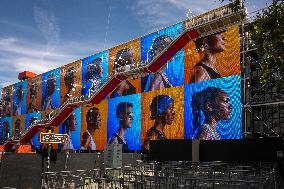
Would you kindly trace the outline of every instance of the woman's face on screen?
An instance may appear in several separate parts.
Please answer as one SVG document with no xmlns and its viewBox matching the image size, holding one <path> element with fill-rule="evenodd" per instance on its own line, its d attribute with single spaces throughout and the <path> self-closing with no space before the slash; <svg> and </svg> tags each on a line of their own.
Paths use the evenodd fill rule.
<svg viewBox="0 0 284 189">
<path fill-rule="evenodd" d="M 174 102 L 170 104 L 165 110 L 162 115 L 162 119 L 165 124 L 171 125 L 174 120 L 175 116 L 174 106 Z"/>
<path fill-rule="evenodd" d="M 209 42 L 210 50 L 217 52 L 223 52 L 225 49 L 225 40 L 224 36 L 220 33 L 221 34 L 215 34 L 213 37 L 212 35 L 211 42 Z"/>
<path fill-rule="evenodd" d="M 230 119 L 231 112 L 232 110 L 232 106 L 230 102 L 229 96 L 226 93 L 222 92 L 217 95 L 215 103 L 216 103 L 216 107 L 215 107 L 217 111 L 218 112 L 216 116 L 221 120 L 226 120 Z"/>
<path fill-rule="evenodd" d="M 71 114 L 72 117 L 70 119 L 70 129 L 71 131 L 75 131 L 76 129 L 77 124 L 76 120 L 76 116 L 73 114 Z"/>
<path fill-rule="evenodd" d="M 101 116 L 100 112 L 95 112 L 97 113 L 93 113 L 88 116 L 86 121 L 87 121 L 88 128 L 90 128 L 94 130 L 99 129 L 100 129 L 101 123 Z"/>
</svg>

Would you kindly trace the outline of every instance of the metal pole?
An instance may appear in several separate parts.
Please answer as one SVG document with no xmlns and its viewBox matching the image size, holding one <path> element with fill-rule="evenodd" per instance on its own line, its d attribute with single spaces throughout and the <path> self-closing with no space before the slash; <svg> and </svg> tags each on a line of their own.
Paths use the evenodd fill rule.
<svg viewBox="0 0 284 189">
<path fill-rule="evenodd" d="M 49 171 L 50 167 L 50 160 L 51 150 L 51 146 L 52 146 L 49 142 L 48 147 L 48 151 L 47 164 L 47 173 Z"/>
<path fill-rule="evenodd" d="M 244 1 L 243 0 L 239 0 L 240 5 L 243 9 L 244 5 Z"/>
<path fill-rule="evenodd" d="M 65 164 L 64 168 L 65 168 L 66 171 L 68 167 L 67 165 L 69 157 L 69 150 L 67 150 L 66 155 Z"/>
<path fill-rule="evenodd" d="M 242 59 L 243 81 L 243 104 L 246 104 L 246 73 L 245 56 L 245 49 L 246 51 L 245 44 L 245 39 L 244 24 L 242 24 L 241 32 L 242 42 L 242 48 L 241 48 L 243 52 L 241 55 L 242 55 Z M 247 131 L 247 115 L 246 108 L 243 109 L 244 113 L 244 133 L 248 132 Z"/>
</svg>

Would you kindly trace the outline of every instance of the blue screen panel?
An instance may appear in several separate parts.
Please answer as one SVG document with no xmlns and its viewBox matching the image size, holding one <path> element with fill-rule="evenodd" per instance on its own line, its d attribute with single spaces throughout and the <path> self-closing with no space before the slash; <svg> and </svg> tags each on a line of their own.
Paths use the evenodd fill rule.
<svg viewBox="0 0 284 189">
<path fill-rule="evenodd" d="M 230 139 L 242 139 L 242 114 L 241 91 L 241 80 L 240 75 L 236 75 L 218 79 L 214 79 L 193 84 L 185 85 L 185 91 L 184 95 L 185 101 L 185 113 L 184 117 L 185 121 L 185 138 L 194 139 L 204 139 L 208 136 L 207 140 Z M 217 132 L 213 132 L 215 127 Z"/>
<path fill-rule="evenodd" d="M 22 115 L 26 113 L 26 104 L 27 86 L 27 82 L 25 79 L 24 81 L 16 83 L 14 86 L 13 103 L 13 115 Z"/>
<path fill-rule="evenodd" d="M 60 145 L 60 149 L 70 149 L 75 150 L 80 149 L 80 140 L 81 122 L 81 107 L 77 108 L 76 108 L 71 115 L 72 116 L 69 116 L 65 122 L 61 124 L 61 125 L 59 128 L 59 133 L 62 134 L 70 134 L 69 136 L 71 140 L 67 144 L 63 145 Z"/>
<path fill-rule="evenodd" d="M 55 109 L 60 107 L 60 68 L 53 70 L 43 74 L 42 77 L 42 111 L 44 111 L 50 109 Z"/>
<path fill-rule="evenodd" d="M 84 95 L 88 94 L 89 91 L 95 84 L 100 82 L 107 78 L 108 74 L 108 51 L 104 51 L 104 52 L 99 53 L 83 59 L 82 62 L 82 94 Z"/>
<path fill-rule="evenodd" d="M 142 92 L 145 92 L 153 90 L 160 90 L 158 89 L 173 87 L 181 85 L 184 83 L 184 50 L 182 49 L 181 51 L 177 52 L 173 58 L 163 67 L 159 71 L 159 73 L 155 74 L 151 74 L 141 79 L 141 84 Z M 148 35 L 141 38 L 141 55 L 142 63 L 145 64 L 150 63 L 153 58 L 161 53 L 163 49 L 167 47 L 171 41 L 175 39 L 180 33 L 182 31 L 183 27 L 182 23 L 177 24 L 159 31 Z"/>
<path fill-rule="evenodd" d="M 4 117 L 6 118 L 2 118 L 1 121 L 2 132 L 1 139 L 2 143 L 4 143 L 8 140 L 7 139 L 12 137 L 12 117 Z"/>
<path fill-rule="evenodd" d="M 41 112 L 35 112 L 27 114 L 26 113 L 25 124 L 25 130 L 30 126 L 32 122 L 36 120 L 40 120 L 41 118 Z M 38 132 L 37 135 L 36 133 L 32 139 L 31 143 L 33 148 L 36 149 L 40 149 L 39 134 Z"/>
<path fill-rule="evenodd" d="M 116 113 L 122 112 L 126 113 L 126 108 L 122 109 L 121 108 L 126 106 L 120 106 L 124 103 L 125 105 L 126 103 L 130 104 L 132 113 L 130 116 L 132 117 L 132 124 L 129 124 L 128 128 L 126 130 L 125 135 L 125 139 L 128 145 L 129 150 L 140 150 L 141 148 L 141 94 L 134 94 L 136 95 L 131 95 L 127 96 L 114 98 L 109 100 L 108 103 L 108 108 L 109 106 L 108 113 L 108 121 L 107 132 L 108 142 L 110 142 L 115 134 L 119 129 L 119 127 L 124 125 L 124 117 L 118 117 L 120 116 Z"/>
</svg>

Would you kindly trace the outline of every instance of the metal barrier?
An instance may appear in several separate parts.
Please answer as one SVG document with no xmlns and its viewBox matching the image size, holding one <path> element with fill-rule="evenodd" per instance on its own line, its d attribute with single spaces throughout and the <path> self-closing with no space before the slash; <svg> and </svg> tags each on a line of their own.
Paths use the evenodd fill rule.
<svg viewBox="0 0 284 189">
<path fill-rule="evenodd" d="M 244 164 L 232 164 L 221 162 L 200 163 L 200 164 L 188 162 L 167 162 L 163 163 L 149 162 L 138 162 L 136 166 L 126 166 L 117 168 L 95 169 L 87 171 L 82 170 L 72 171 L 50 172 L 44 173 L 42 176 L 42 188 L 60 188 L 103 189 L 154 189 L 197 188 L 212 188 L 216 189 L 235 188 L 249 189 L 276 188 L 277 184 L 275 181 L 275 163 L 256 163 L 248 165 Z"/>
</svg>

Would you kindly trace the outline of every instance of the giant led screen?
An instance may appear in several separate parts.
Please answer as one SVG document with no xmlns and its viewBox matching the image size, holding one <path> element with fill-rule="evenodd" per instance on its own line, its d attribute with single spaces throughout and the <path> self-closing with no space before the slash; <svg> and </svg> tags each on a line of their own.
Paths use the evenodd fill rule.
<svg viewBox="0 0 284 189">
<path fill-rule="evenodd" d="M 229 76 L 233 75 L 240 74 L 240 47 L 239 30 L 237 26 L 234 26 L 225 31 L 200 38 L 194 41 L 189 42 L 185 47 L 185 67 L 184 65 L 185 73 L 185 84 L 197 82 Z"/>
<path fill-rule="evenodd" d="M 240 84 L 240 75 L 222 78 L 185 85 L 185 90 L 184 94 L 185 98 L 185 138 L 207 140 L 234 139 L 238 139 L 242 138 L 242 118 L 241 120 L 242 110 Z"/>
<path fill-rule="evenodd" d="M 190 41 L 155 73 L 129 77 L 123 81 L 109 94 L 105 94 L 105 99 L 97 105 L 84 103 L 81 107 L 76 108 L 64 122 L 53 130 L 54 133 L 68 134 L 70 139 L 67 143 L 58 146 L 60 150 L 81 150 L 85 151 L 104 150 L 107 144 L 122 144 L 125 151 L 134 150 L 148 150 L 150 141 L 155 140 L 180 139 L 218 140 L 229 139 L 242 139 L 241 77 L 240 72 L 240 42 L 238 26 L 233 26 L 226 30 L 196 39 Z M 1 142 L 5 141 L 10 137 L 18 138 L 33 121 L 42 118 L 50 118 L 57 112 L 66 100 L 83 95 L 91 96 L 105 82 L 116 74 L 131 71 L 142 65 L 146 66 L 153 63 L 154 59 L 186 29 L 185 23 L 181 22 L 158 31 L 116 46 L 53 70 L 4 88 L 2 95 L 3 102 L 2 121 L 2 131 Z M 40 149 L 38 134 L 30 142 L 35 149 Z M 57 149 L 57 144 L 52 146 Z M 47 132 L 44 128 L 42 131 Z"/>
<path fill-rule="evenodd" d="M 178 87 L 174 87 L 167 89 L 160 90 L 156 91 L 146 92 L 142 94 L 142 100 L 141 104 L 142 112 L 141 118 L 142 122 L 142 133 L 141 137 L 142 143 L 142 147 L 145 151 L 149 149 L 149 144 L 150 140 L 180 139 L 184 138 L 184 117 L 183 119 L 184 113 L 184 89 L 182 85 Z"/>
<path fill-rule="evenodd" d="M 21 134 L 25 131 L 25 116 L 27 115 L 21 115 L 19 116 L 13 116 L 12 119 L 12 134 L 15 140 L 19 140 L 21 138 Z"/>
<path fill-rule="evenodd" d="M 13 136 L 12 133 L 12 117 L 4 117 L 6 118 L 2 118 L 1 121 L 2 129 L 2 133 L 1 140 L 3 144 L 10 138 Z"/>
</svg>

